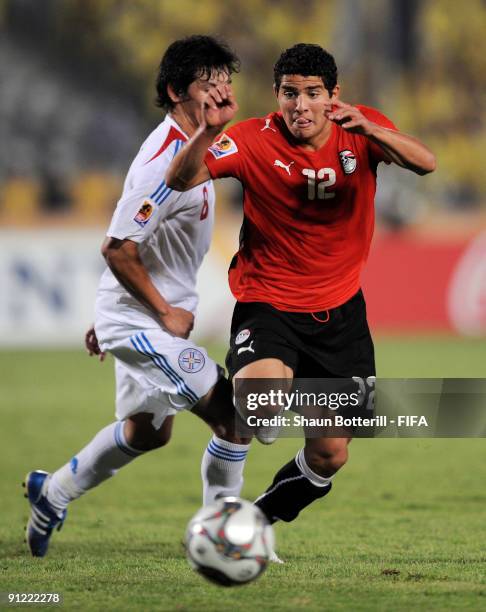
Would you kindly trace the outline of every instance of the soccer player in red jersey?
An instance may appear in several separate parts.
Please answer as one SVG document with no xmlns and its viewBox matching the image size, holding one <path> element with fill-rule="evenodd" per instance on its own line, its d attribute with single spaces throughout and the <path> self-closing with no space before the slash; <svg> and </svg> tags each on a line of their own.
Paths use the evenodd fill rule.
<svg viewBox="0 0 486 612">
<path fill-rule="evenodd" d="M 202 122 L 196 133 L 173 161 L 166 177 L 168 186 L 183 191 L 211 178 L 232 176 L 240 180 L 244 188 L 244 219 L 240 247 L 230 266 L 229 283 L 236 300 L 227 365 L 232 379 L 291 379 L 295 377 L 335 378 L 368 377 L 375 375 L 374 349 L 367 322 L 364 299 L 360 287 L 360 273 L 368 254 L 374 226 L 374 198 L 378 163 L 394 163 L 423 176 L 436 168 L 433 152 L 415 138 L 400 132 L 389 119 L 375 109 L 341 102 L 334 58 L 318 45 L 298 44 L 282 53 L 274 68 L 274 87 L 280 111 L 235 124 L 213 141 L 238 110 L 230 86 L 223 85 L 209 95 L 204 105 Z M 293 520 L 305 506 L 329 492 L 333 475 L 346 463 L 351 432 L 343 432 L 342 437 L 306 437 L 305 447 L 277 473 L 272 484 L 256 502 L 271 520 Z"/>
</svg>

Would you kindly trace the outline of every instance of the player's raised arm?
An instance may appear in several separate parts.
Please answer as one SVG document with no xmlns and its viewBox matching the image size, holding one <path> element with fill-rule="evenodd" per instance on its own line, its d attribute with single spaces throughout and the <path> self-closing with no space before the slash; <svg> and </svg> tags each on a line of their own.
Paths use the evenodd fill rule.
<svg viewBox="0 0 486 612">
<path fill-rule="evenodd" d="M 192 137 L 171 162 L 166 175 L 166 183 L 168 187 L 177 191 L 186 191 L 210 179 L 210 175 L 204 160 L 207 150 L 215 138 L 228 122 L 232 120 L 238 109 L 237 104 L 230 85 L 223 84 L 211 89 L 201 108 L 201 121 L 199 127 Z"/>
<path fill-rule="evenodd" d="M 381 148 L 389 160 L 404 168 L 408 169 L 420 175 L 426 174 L 434 171 L 436 167 L 436 159 L 431 150 L 417 139 L 411 136 L 396 130 L 388 129 L 368 119 L 359 108 L 345 103 L 338 99 L 333 99 L 333 110 L 327 114 L 328 119 L 337 123 L 344 129 L 350 132 L 364 135 Z"/>
</svg>

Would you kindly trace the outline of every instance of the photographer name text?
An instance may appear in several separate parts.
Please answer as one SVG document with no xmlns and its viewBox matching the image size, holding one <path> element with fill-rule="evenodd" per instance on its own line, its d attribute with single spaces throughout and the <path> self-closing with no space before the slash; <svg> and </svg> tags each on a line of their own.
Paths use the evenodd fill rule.
<svg viewBox="0 0 486 612">
<path fill-rule="evenodd" d="M 418 427 L 429 427 L 426 417 L 422 415 L 397 415 L 392 418 L 386 415 L 381 415 L 369 418 L 360 416 L 346 417 L 337 414 L 330 417 L 314 418 L 307 417 L 303 415 L 296 415 L 289 417 L 280 414 L 270 418 L 264 418 L 251 415 L 246 418 L 247 425 L 251 427 L 384 427 L 391 425 L 399 427 L 413 428 Z"/>
</svg>

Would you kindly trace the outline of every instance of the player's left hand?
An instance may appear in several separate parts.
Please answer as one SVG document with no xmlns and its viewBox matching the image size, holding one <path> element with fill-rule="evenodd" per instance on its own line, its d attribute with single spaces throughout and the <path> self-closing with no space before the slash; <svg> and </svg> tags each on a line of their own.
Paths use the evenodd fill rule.
<svg viewBox="0 0 486 612">
<path fill-rule="evenodd" d="M 205 99 L 202 104 L 202 111 L 203 125 L 208 129 L 215 129 L 218 131 L 222 130 L 227 123 L 233 119 L 238 110 L 238 106 L 233 93 L 231 85 L 227 84 L 220 84 L 210 89 Z"/>
<path fill-rule="evenodd" d="M 176 336 L 187 339 L 194 326 L 194 315 L 190 312 L 182 308 L 169 306 L 168 312 L 164 315 L 160 315 L 160 320 L 165 329 Z"/>
<path fill-rule="evenodd" d="M 100 362 L 104 361 L 106 354 L 100 349 L 94 327 L 90 327 L 87 331 L 85 335 L 85 346 L 89 356 L 97 355 Z"/>
<path fill-rule="evenodd" d="M 326 117 L 339 125 L 348 132 L 369 136 L 372 134 L 374 124 L 363 115 L 359 109 L 338 99 L 332 99 L 332 109 L 325 112 Z"/>
</svg>

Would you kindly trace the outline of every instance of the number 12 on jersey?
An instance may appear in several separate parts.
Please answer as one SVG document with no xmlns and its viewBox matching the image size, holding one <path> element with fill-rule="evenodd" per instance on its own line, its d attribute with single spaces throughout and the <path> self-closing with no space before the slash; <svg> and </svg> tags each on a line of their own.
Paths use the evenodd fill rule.
<svg viewBox="0 0 486 612">
<path fill-rule="evenodd" d="M 326 191 L 326 188 L 330 187 L 336 183 L 336 172 L 331 168 L 322 168 L 317 171 L 317 178 L 319 182 L 316 182 L 316 171 L 313 169 L 303 169 L 302 174 L 308 178 L 308 200 L 321 199 L 329 199 L 334 198 L 335 193 Z"/>
</svg>

